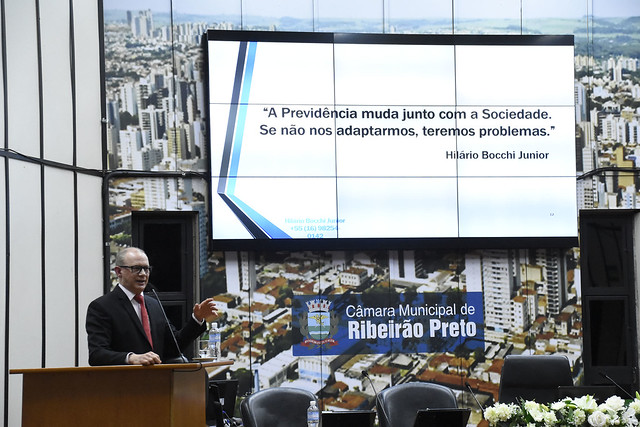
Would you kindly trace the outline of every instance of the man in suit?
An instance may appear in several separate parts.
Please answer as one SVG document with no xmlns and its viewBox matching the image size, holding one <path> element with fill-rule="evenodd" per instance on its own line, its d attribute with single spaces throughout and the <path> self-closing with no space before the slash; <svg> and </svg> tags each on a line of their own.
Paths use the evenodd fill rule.
<svg viewBox="0 0 640 427">
<path fill-rule="evenodd" d="M 88 335 L 89 361 L 91 366 L 104 365 L 132 364 L 147 365 L 159 364 L 179 355 L 159 303 L 154 297 L 144 297 L 143 292 L 148 282 L 151 267 L 144 251 L 138 248 L 127 248 L 117 253 L 115 271 L 120 283 L 109 293 L 98 298 L 90 304 L 87 311 L 86 330 Z M 203 333 L 206 329 L 206 320 L 211 318 L 217 312 L 212 298 L 208 298 L 194 306 L 192 315 L 183 328 L 178 331 L 171 325 L 181 350 Z"/>
</svg>

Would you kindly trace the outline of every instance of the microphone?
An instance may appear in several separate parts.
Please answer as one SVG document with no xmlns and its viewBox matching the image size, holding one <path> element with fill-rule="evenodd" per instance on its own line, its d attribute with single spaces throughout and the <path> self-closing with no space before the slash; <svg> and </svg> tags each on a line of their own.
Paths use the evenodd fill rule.
<svg viewBox="0 0 640 427">
<path fill-rule="evenodd" d="M 598 372 L 602 377 L 606 379 L 611 383 L 618 389 L 622 391 L 628 397 L 633 400 L 634 398 L 630 393 L 615 381 L 603 371 Z"/>
<path fill-rule="evenodd" d="M 163 307 L 160 299 L 156 291 L 154 286 L 149 283 L 147 285 L 150 289 L 159 303 L 164 319 L 169 330 L 174 343 L 179 355 L 178 357 L 169 359 L 166 363 L 189 363 L 188 359 L 184 355 L 181 350 L 178 344 L 177 340 L 165 311 Z"/>
<path fill-rule="evenodd" d="M 361 373 L 362 377 L 368 379 L 375 394 L 375 399 L 374 408 L 377 412 L 378 409 L 378 405 L 379 395 L 376 389 L 375 388 L 374 384 L 367 371 L 368 370 L 362 370 Z M 380 401 L 380 406 L 379 408 L 382 413 L 382 416 L 383 416 L 388 419 L 385 409 L 381 402 Z M 378 418 L 380 418 L 381 414 L 378 414 Z"/>
<path fill-rule="evenodd" d="M 472 389 L 470 385 L 467 381 L 464 382 L 465 386 L 471 394 L 473 398 L 477 404 L 480 409 L 482 413 L 482 417 L 484 418 L 484 408 L 480 403 Z"/>
<path fill-rule="evenodd" d="M 378 395 L 377 391 L 375 388 L 374 384 L 367 371 L 366 370 L 362 370 L 361 373 L 362 377 L 368 379 L 374 392 L 376 399 L 377 402 Z"/>
</svg>

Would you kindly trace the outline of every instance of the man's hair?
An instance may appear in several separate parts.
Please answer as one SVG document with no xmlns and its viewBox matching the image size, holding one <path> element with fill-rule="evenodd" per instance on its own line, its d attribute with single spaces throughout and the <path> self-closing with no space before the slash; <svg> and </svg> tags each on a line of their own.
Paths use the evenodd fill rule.
<svg viewBox="0 0 640 427">
<path fill-rule="evenodd" d="M 118 252 L 115 259 L 115 265 L 118 266 L 122 266 L 124 263 L 124 259 L 127 254 L 131 252 L 139 252 L 145 255 L 147 254 L 141 249 L 136 247 L 129 247 L 124 249 L 123 249 Z"/>
</svg>

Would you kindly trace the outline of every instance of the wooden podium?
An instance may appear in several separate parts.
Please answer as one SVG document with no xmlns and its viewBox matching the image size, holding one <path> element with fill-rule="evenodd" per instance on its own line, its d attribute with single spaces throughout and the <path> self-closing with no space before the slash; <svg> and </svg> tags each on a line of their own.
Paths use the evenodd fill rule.
<svg viewBox="0 0 640 427">
<path fill-rule="evenodd" d="M 130 365 L 114 366 L 24 369 L 9 370 L 11 374 L 23 374 L 22 427 L 37 426 L 144 426 L 205 427 L 206 375 L 205 368 L 233 364 L 231 361 L 212 362 L 139 366 Z"/>
</svg>

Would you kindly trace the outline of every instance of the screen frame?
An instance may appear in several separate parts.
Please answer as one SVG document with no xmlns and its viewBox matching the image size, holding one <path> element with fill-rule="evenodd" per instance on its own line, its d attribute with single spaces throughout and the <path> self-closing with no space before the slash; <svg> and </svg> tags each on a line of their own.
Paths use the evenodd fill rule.
<svg viewBox="0 0 640 427">
<path fill-rule="evenodd" d="M 379 249 L 385 250 L 431 248 L 450 249 L 538 248 L 569 248 L 578 246 L 578 215 L 575 219 L 576 236 L 538 236 L 504 237 L 498 236 L 472 237 L 358 238 L 322 238 L 318 239 L 302 238 L 280 239 L 251 238 L 235 239 L 214 239 L 213 234 L 213 212 L 212 201 L 217 195 L 213 184 L 212 165 L 211 130 L 209 90 L 209 41 L 243 41 L 303 43 L 343 43 L 458 45 L 537 46 L 574 46 L 574 35 L 450 35 L 341 33 L 227 30 L 214 30 L 210 29 L 202 39 L 203 53 L 203 80 L 205 92 L 207 138 L 206 143 L 209 156 L 208 166 L 209 204 L 209 227 L 208 240 L 213 250 L 346 250 Z"/>
</svg>

